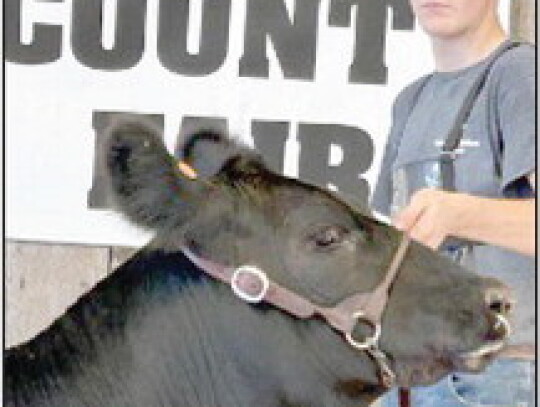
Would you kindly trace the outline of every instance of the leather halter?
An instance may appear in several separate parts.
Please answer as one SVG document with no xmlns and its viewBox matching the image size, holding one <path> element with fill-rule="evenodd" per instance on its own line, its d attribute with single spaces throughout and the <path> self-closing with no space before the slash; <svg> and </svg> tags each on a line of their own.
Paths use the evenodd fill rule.
<svg viewBox="0 0 540 407">
<path fill-rule="evenodd" d="M 200 257 L 195 254 L 187 247 L 182 247 L 183 253 L 196 265 L 212 277 L 229 285 L 237 296 L 248 303 L 257 303 L 264 301 L 300 319 L 306 319 L 318 315 L 324 318 L 329 325 L 343 334 L 348 343 L 356 349 L 366 351 L 377 364 L 379 379 L 384 387 L 391 388 L 395 382 L 395 374 L 389 365 L 387 356 L 380 350 L 378 342 L 381 332 L 381 320 L 389 298 L 389 291 L 396 278 L 410 242 L 407 236 L 403 235 L 402 239 L 383 280 L 372 292 L 353 294 L 331 308 L 318 306 L 307 299 L 269 279 L 264 271 L 255 266 L 244 265 L 237 268 L 225 266 Z M 372 330 L 372 335 L 367 337 L 360 341 L 353 337 L 353 330 L 358 322 L 366 323 Z"/>
<path fill-rule="evenodd" d="M 388 301 L 390 288 L 395 280 L 410 243 L 410 238 L 403 234 L 400 244 L 392 259 L 384 279 L 372 292 L 354 294 L 331 308 L 318 306 L 307 299 L 269 279 L 264 271 L 255 266 L 245 265 L 235 268 L 216 263 L 210 260 L 199 257 L 185 246 L 180 249 L 192 262 L 209 275 L 218 280 L 230 285 L 234 293 L 243 300 L 249 303 L 256 303 L 264 301 L 300 319 L 306 319 L 318 315 L 323 317 L 331 327 L 342 333 L 349 344 L 356 349 L 366 351 L 377 364 L 379 380 L 386 389 L 394 385 L 396 378 L 395 374 L 390 367 L 387 356 L 380 350 L 378 342 L 381 334 L 381 320 Z M 353 336 L 353 331 L 358 322 L 363 322 L 371 327 L 373 333 L 362 341 L 356 340 Z M 192 180 L 199 179 L 196 170 L 187 163 L 181 160 L 177 164 L 177 168 L 182 175 Z"/>
</svg>

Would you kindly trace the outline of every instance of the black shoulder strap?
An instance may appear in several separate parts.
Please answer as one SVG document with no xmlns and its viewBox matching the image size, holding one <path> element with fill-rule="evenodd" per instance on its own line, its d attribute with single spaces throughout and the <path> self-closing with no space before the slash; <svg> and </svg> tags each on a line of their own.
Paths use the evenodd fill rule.
<svg viewBox="0 0 540 407">
<path fill-rule="evenodd" d="M 491 68 L 501 55 L 520 44 L 519 42 L 509 41 L 502 44 L 495 52 L 488 63 L 480 74 L 475 80 L 470 89 L 457 115 L 453 125 L 442 147 L 441 160 L 442 185 L 444 190 L 455 190 L 454 168 L 455 150 L 458 148 L 464 133 L 464 128 L 477 99 L 484 86 Z"/>
</svg>

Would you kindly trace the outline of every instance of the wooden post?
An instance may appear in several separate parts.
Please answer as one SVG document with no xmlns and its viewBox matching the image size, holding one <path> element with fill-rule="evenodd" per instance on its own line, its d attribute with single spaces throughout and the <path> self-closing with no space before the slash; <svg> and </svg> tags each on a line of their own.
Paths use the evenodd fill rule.
<svg viewBox="0 0 540 407">
<path fill-rule="evenodd" d="M 536 44 L 536 31 L 535 27 L 536 13 L 536 0 L 511 0 L 510 34 L 513 38 L 528 41 Z"/>
</svg>

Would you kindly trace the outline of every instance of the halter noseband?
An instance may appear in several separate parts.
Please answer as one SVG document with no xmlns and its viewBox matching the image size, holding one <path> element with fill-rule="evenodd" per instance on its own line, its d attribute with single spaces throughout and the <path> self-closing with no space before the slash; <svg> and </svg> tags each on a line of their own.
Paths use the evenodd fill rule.
<svg viewBox="0 0 540 407">
<path fill-rule="evenodd" d="M 249 303 L 257 303 L 264 301 L 300 319 L 306 319 L 318 315 L 324 318 L 330 326 L 342 333 L 349 344 L 359 350 L 366 351 L 374 360 L 377 364 L 379 377 L 384 387 L 389 388 L 395 383 L 395 375 L 389 365 L 387 356 L 380 350 L 378 342 L 381 334 L 381 320 L 388 301 L 390 288 L 396 278 L 410 242 L 407 236 L 403 235 L 401 242 L 389 266 L 384 279 L 372 292 L 354 294 L 331 308 L 318 306 L 305 298 L 269 279 L 264 271 L 255 266 L 245 265 L 236 268 L 228 267 L 200 257 L 195 254 L 187 247 L 182 247 L 183 253 L 196 265 L 210 276 L 231 286 L 232 291 L 241 299 Z M 362 322 L 370 326 L 373 332 L 361 341 L 353 338 L 353 331 L 358 322 Z"/>
</svg>

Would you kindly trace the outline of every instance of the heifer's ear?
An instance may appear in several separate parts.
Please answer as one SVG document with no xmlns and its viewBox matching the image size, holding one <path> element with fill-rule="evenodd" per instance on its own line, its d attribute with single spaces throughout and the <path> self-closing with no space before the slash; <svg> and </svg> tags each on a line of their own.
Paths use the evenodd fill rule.
<svg viewBox="0 0 540 407">
<path fill-rule="evenodd" d="M 132 221 L 145 227 L 158 228 L 181 224 L 192 217 L 196 206 L 195 201 L 201 187 L 199 183 L 191 181 L 181 175 L 177 168 L 177 162 L 167 151 L 159 135 L 159 131 L 147 123 L 136 121 L 124 121 L 113 124 L 108 130 L 105 154 L 107 167 L 110 177 L 112 193 L 119 210 L 125 214 Z"/>
<path fill-rule="evenodd" d="M 230 168 L 232 164 L 239 161 L 246 162 L 258 163 L 263 166 L 260 155 L 240 142 L 223 133 L 213 130 L 201 130 L 188 137 L 183 145 L 177 151 L 177 155 L 194 169 L 201 178 L 208 178 L 217 175 L 224 170 Z M 239 176 L 242 174 L 234 174 Z"/>
</svg>

